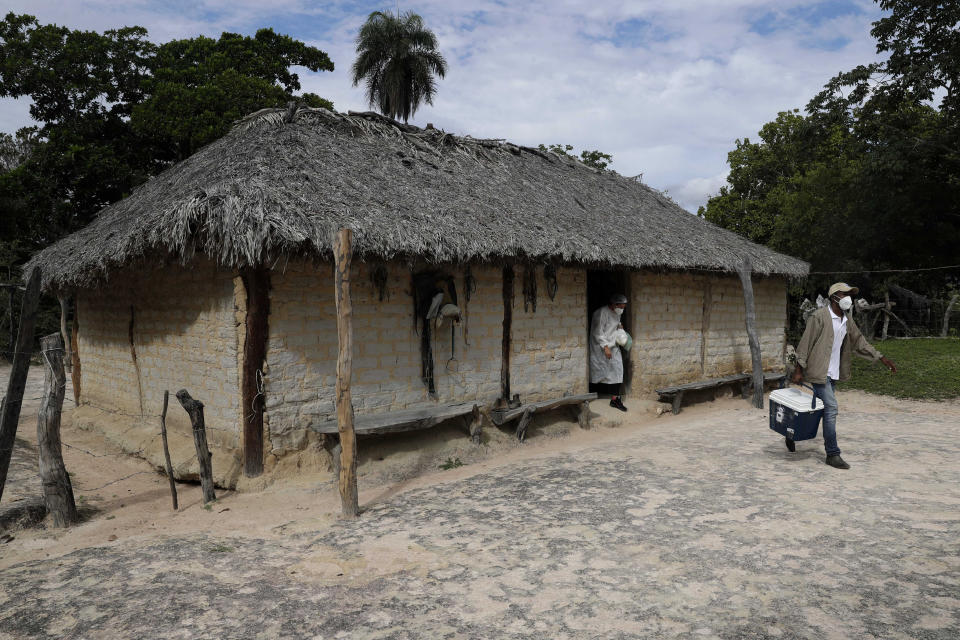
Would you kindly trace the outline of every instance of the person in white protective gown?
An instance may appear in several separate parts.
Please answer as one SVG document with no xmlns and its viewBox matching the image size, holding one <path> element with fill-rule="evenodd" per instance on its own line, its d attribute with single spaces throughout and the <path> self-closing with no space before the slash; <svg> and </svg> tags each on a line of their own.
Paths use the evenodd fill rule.
<svg viewBox="0 0 960 640">
<path fill-rule="evenodd" d="M 589 351 L 590 373 L 590 382 L 598 387 L 598 391 L 612 394 L 610 405 L 623 411 L 628 411 L 622 402 L 621 389 L 624 369 L 621 349 L 618 339 L 620 334 L 625 335 L 621 323 L 621 316 L 628 300 L 622 294 L 616 294 L 610 297 L 609 304 L 598 309 L 592 314 Z"/>
</svg>

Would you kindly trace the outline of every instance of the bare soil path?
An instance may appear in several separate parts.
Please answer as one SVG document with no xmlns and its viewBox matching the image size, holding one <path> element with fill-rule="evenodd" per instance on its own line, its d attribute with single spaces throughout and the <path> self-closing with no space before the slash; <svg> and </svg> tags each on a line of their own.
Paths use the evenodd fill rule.
<svg viewBox="0 0 960 640">
<path fill-rule="evenodd" d="M 735 398 L 706 403 L 660 419 L 629 413 L 620 426 L 538 440 L 478 463 L 393 484 L 361 487 L 362 518 L 340 522 L 335 485 L 322 474 L 307 474 L 249 493 L 225 493 L 209 511 L 199 507 L 199 487 L 181 485 L 182 511 L 171 512 L 165 479 L 129 456 L 102 455 L 95 433 L 64 432 L 66 464 L 88 509 L 88 521 L 69 531 L 19 529 L 12 541 L 0 544 L 0 637 L 23 638 L 813 638 L 956 639 L 960 628 L 960 403 L 902 402 L 855 393 L 841 393 L 840 444 L 853 468 L 845 472 L 824 466 L 821 440 L 801 443 L 793 455 L 766 425 L 766 414 Z M 25 411 L 20 434 L 27 445 L 34 440 L 35 413 Z M 29 480 L 25 463 L 18 466 L 19 484 Z"/>
</svg>

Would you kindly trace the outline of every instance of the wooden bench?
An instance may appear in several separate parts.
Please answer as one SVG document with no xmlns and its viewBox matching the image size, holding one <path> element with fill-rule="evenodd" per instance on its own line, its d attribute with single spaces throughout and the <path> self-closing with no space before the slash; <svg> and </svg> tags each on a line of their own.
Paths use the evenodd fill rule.
<svg viewBox="0 0 960 640">
<path fill-rule="evenodd" d="M 452 405 L 443 405 L 382 413 L 354 416 L 354 430 L 357 435 L 383 434 L 431 428 L 447 420 L 468 415 L 472 416 L 468 431 L 473 441 L 479 444 L 482 426 L 479 406 L 475 403 L 463 403 Z M 318 434 L 338 434 L 337 420 L 329 420 L 311 427 Z"/>
<path fill-rule="evenodd" d="M 586 393 L 588 394 L 572 395 L 550 400 L 531 403 L 512 408 L 496 409 L 491 410 L 491 419 L 497 426 L 501 426 L 514 419 L 520 418 L 516 428 L 516 435 L 519 441 L 524 440 L 527 427 L 533 414 L 557 408 L 563 406 L 575 406 L 577 410 L 577 417 L 580 427 L 586 429 L 590 429 L 590 417 L 589 402 L 597 398 L 597 393 Z"/>
<path fill-rule="evenodd" d="M 752 374 L 735 374 L 728 376 L 693 382 L 685 384 L 658 389 L 656 391 L 662 401 L 670 402 L 672 406 L 672 413 L 677 415 L 680 411 L 682 400 L 685 392 L 716 388 L 728 384 L 740 383 L 741 387 L 741 395 L 745 398 L 749 395 L 752 384 Z M 771 373 L 764 373 L 764 383 L 776 381 L 782 383 L 786 376 L 782 373 Z"/>
</svg>

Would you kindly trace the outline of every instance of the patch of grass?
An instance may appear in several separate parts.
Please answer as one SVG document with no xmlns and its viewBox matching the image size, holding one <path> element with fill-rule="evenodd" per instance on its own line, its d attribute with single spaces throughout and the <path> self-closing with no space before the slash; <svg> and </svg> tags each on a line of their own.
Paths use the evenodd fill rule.
<svg viewBox="0 0 960 640">
<path fill-rule="evenodd" d="M 217 544 L 208 548 L 208 551 L 212 553 L 222 553 L 233 552 L 235 548 L 222 544 Z"/>
<path fill-rule="evenodd" d="M 960 338 L 931 338 L 923 339 L 889 340 L 876 343 L 876 348 L 895 363 L 899 372 L 892 374 L 880 362 L 875 363 L 853 356 L 851 380 L 839 384 L 841 390 L 857 389 L 870 393 L 887 395 L 908 399 L 942 400 L 960 397 Z"/>
<path fill-rule="evenodd" d="M 465 464 L 458 458 L 448 458 L 445 462 L 438 467 L 443 470 L 448 470 L 463 466 Z"/>
</svg>

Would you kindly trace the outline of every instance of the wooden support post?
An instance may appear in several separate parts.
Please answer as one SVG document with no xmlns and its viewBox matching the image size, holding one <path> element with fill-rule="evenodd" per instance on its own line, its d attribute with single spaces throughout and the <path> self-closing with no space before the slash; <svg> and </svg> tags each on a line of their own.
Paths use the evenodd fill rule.
<svg viewBox="0 0 960 640">
<path fill-rule="evenodd" d="M 338 355 L 335 399 L 341 451 L 340 456 L 339 487 L 343 517 L 354 518 L 359 515 L 358 492 L 356 472 L 357 460 L 356 436 L 354 429 L 354 413 L 351 394 L 352 364 L 352 307 L 350 289 L 352 254 L 352 230 L 342 228 L 337 234 L 334 244 L 335 276 L 335 297 L 337 317 L 338 341 Z"/>
<path fill-rule="evenodd" d="M 746 329 L 748 337 L 752 363 L 752 406 L 759 408 L 763 407 L 764 378 L 762 366 L 762 358 L 757 334 L 753 288 L 751 279 L 752 267 L 749 256 L 745 256 L 740 267 L 739 273 L 742 285 L 745 305 L 745 311 Z"/>
<path fill-rule="evenodd" d="M 67 351 L 67 355 L 64 359 L 65 368 L 68 372 L 72 370 L 72 358 L 69 353 L 71 342 L 69 333 L 67 327 L 67 318 L 69 314 L 69 297 L 61 293 L 57 295 L 61 312 L 60 315 L 60 330 L 64 346 Z"/>
<path fill-rule="evenodd" d="M 41 277 L 39 268 L 33 268 L 22 303 L 19 329 L 16 343 L 13 347 L 14 355 L 7 391 L 0 409 L 0 499 L 2 496 L 12 454 L 22 403 L 33 344 L 36 315 L 40 295 Z"/>
<path fill-rule="evenodd" d="M 946 308 L 946 309 L 940 334 L 941 337 L 947 337 L 949 330 L 949 323 L 951 311 L 960 296 L 954 294 Z"/>
<path fill-rule="evenodd" d="M 526 431 L 533 414 L 532 410 L 528 408 L 523 413 L 516 427 L 516 436 L 518 440 L 522 442 L 525 438 Z"/>
<path fill-rule="evenodd" d="M 54 527 L 66 527 L 77 522 L 79 518 L 76 507 L 70 479 L 63 462 L 60 433 L 62 408 L 65 394 L 66 378 L 64 367 L 64 348 L 61 334 L 54 333 L 41 339 L 40 343 L 41 351 L 45 364 L 44 391 L 38 414 L 37 434 L 39 454 L 39 473 L 41 480 L 46 508 L 51 515 Z"/>
<path fill-rule="evenodd" d="M 470 415 L 469 432 L 471 439 L 474 444 L 481 444 L 482 426 L 482 415 L 478 405 L 474 405 Z"/>
<path fill-rule="evenodd" d="M 71 376 L 73 384 L 73 389 L 75 404 L 78 407 L 80 403 L 81 385 L 81 366 L 78 349 L 78 337 L 79 329 L 78 306 L 77 297 L 74 295 L 74 304 L 71 337 L 71 355 L 72 365 Z"/>
<path fill-rule="evenodd" d="M 258 477 L 263 472 L 263 417 L 265 405 L 264 385 L 262 372 L 267 350 L 269 307 L 270 273 L 266 267 L 247 267 L 240 272 L 246 293 L 246 326 L 243 357 L 241 392 L 244 421 L 243 437 L 244 473 L 247 477 Z"/>
<path fill-rule="evenodd" d="M 204 504 L 216 500 L 212 472 L 211 453 L 208 448 L 205 432 L 205 425 L 203 409 L 204 405 L 201 401 L 193 399 L 184 388 L 176 393 L 177 399 L 188 414 L 191 421 L 196 451 L 198 459 L 203 500 Z"/>
<path fill-rule="evenodd" d="M 590 404 L 588 401 L 584 401 L 579 404 L 577 411 L 577 418 L 580 428 L 587 430 L 591 429 Z"/>
<path fill-rule="evenodd" d="M 684 393 L 683 391 L 679 391 L 673 396 L 671 405 L 672 411 L 674 415 L 678 414 L 681 410 L 681 406 Z"/>
<path fill-rule="evenodd" d="M 890 303 L 889 294 L 888 291 L 885 295 L 885 305 L 883 308 L 884 314 L 884 318 L 882 328 L 881 341 L 886 340 L 887 338 L 889 324 L 890 310 L 891 306 Z"/>
<path fill-rule="evenodd" d="M 512 311 L 514 292 L 514 272 L 512 266 L 504 266 L 503 271 L 503 313 L 501 373 L 501 389 L 500 404 L 504 407 L 510 406 L 511 397 L 510 380 L 510 363 L 512 320 Z"/>
<path fill-rule="evenodd" d="M 172 465 L 168 445 L 167 433 L 165 421 L 168 405 L 169 391 L 165 389 L 164 394 L 162 412 L 160 418 L 162 441 L 165 458 L 165 464 L 169 482 L 172 500 L 173 510 L 178 510 L 178 500 Z"/>
</svg>

